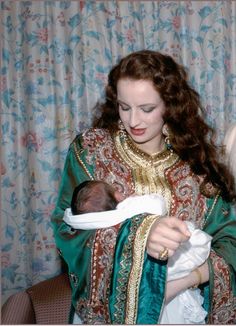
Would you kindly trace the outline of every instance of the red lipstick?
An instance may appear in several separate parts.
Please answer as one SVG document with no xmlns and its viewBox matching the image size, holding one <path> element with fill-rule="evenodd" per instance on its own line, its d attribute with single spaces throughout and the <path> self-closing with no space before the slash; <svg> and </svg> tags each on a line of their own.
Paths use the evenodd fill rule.
<svg viewBox="0 0 236 326">
<path fill-rule="evenodd" d="M 143 129 L 130 128 L 131 134 L 136 136 L 140 136 L 144 134 L 146 129 L 143 128 Z"/>
</svg>

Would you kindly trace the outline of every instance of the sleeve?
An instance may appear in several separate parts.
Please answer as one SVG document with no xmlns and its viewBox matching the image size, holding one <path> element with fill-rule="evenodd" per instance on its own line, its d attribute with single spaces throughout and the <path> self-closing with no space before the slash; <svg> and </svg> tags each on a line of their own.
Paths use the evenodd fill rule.
<svg viewBox="0 0 236 326">
<path fill-rule="evenodd" d="M 89 281 L 88 276 L 88 272 L 91 253 L 90 246 L 91 240 L 94 236 L 94 231 L 85 231 L 75 230 L 63 221 L 64 212 L 66 208 L 70 207 L 71 198 L 75 186 L 84 181 L 89 179 L 89 175 L 93 175 L 93 166 L 86 163 L 86 151 L 82 146 L 80 142 L 80 136 L 78 136 L 72 143 L 69 148 L 64 167 L 56 205 L 51 218 L 56 245 L 60 254 L 67 264 L 70 279 L 72 287 L 72 295 L 74 299 L 80 292 L 80 296 L 86 295 L 86 287 Z"/>
<path fill-rule="evenodd" d="M 65 163 L 58 195 L 57 202 L 51 218 L 52 223 L 56 239 L 63 237 L 64 232 L 60 232 L 65 229 L 64 228 L 63 218 L 65 209 L 70 207 L 71 203 L 71 200 L 74 188 L 82 182 L 92 177 L 93 173 L 93 166 L 86 164 L 86 150 L 82 147 L 81 142 L 81 136 L 77 136 L 70 146 L 68 151 Z"/>
<path fill-rule="evenodd" d="M 236 281 L 235 277 L 236 269 L 236 220 L 235 207 L 225 201 L 224 202 L 220 196 L 215 205 L 213 203 L 214 199 L 209 200 L 209 207 L 212 207 L 209 214 L 206 218 L 204 229 L 204 231 L 208 233 L 213 237 L 211 251 L 209 259 L 210 280 L 209 283 L 209 317 L 208 322 L 211 324 L 231 324 L 236 322 Z"/>
</svg>

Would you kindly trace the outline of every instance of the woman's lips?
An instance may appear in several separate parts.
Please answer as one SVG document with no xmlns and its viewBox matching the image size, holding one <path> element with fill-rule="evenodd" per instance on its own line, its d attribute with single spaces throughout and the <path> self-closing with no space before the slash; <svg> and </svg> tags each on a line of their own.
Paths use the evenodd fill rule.
<svg viewBox="0 0 236 326">
<path fill-rule="evenodd" d="M 130 128 L 131 134 L 136 136 L 140 136 L 144 134 L 146 129 L 140 129 Z"/>
</svg>

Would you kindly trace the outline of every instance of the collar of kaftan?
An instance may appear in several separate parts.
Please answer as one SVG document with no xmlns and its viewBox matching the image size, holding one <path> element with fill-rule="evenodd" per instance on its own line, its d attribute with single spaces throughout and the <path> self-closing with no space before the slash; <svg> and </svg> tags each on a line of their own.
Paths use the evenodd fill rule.
<svg viewBox="0 0 236 326">
<path fill-rule="evenodd" d="M 134 180 L 135 188 L 135 193 L 140 195 L 154 193 L 158 193 L 162 195 L 165 199 L 167 206 L 168 211 L 170 210 L 171 202 L 171 190 L 169 184 L 166 179 L 165 175 L 165 171 L 176 163 L 179 159 L 177 154 L 167 149 L 153 155 L 148 154 L 143 152 L 135 146 L 135 145 L 129 138 L 125 137 L 121 137 L 119 133 L 117 133 L 113 136 L 114 138 L 115 147 L 118 153 L 121 158 L 132 170 Z"/>
</svg>

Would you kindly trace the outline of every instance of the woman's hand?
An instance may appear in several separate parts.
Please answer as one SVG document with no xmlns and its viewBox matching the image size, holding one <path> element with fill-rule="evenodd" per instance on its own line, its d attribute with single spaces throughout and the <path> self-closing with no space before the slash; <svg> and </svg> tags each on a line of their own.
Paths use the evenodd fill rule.
<svg viewBox="0 0 236 326">
<path fill-rule="evenodd" d="M 191 235 L 189 231 L 185 222 L 180 220 L 175 217 L 162 217 L 155 222 L 152 226 L 148 236 L 147 245 L 147 253 L 154 258 L 159 259 L 160 255 L 164 250 L 164 249 L 168 249 L 168 257 L 172 256 L 181 243 L 187 241 Z"/>
<path fill-rule="evenodd" d="M 193 270 L 190 274 L 185 277 L 171 281 L 167 282 L 166 286 L 165 299 L 166 304 L 170 302 L 176 295 L 182 291 L 192 287 L 196 285 L 199 285 L 208 281 L 209 279 L 209 273 L 208 264 L 206 260 L 202 265 L 198 267 L 199 272 L 201 275 L 201 280 L 199 284 L 199 278 L 197 273 Z"/>
</svg>

